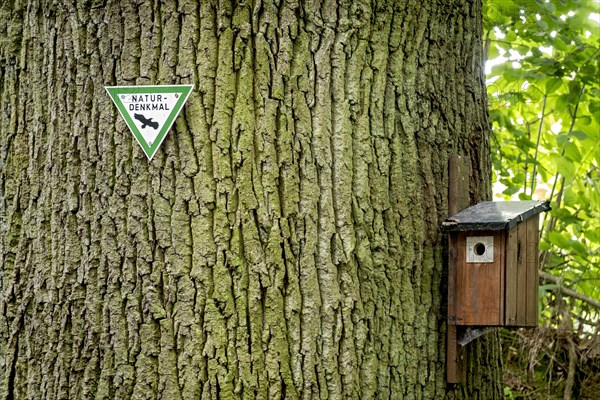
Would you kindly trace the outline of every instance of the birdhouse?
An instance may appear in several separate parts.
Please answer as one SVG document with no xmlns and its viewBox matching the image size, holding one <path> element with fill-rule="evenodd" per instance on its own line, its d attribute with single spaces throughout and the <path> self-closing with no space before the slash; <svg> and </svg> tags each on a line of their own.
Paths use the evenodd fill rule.
<svg viewBox="0 0 600 400">
<path fill-rule="evenodd" d="M 449 232 L 449 257 L 448 320 L 451 325 L 466 326 L 489 326 L 530 327 L 537 326 L 538 268 L 538 243 L 539 213 L 550 209 L 549 202 L 535 201 L 512 201 L 508 202 L 483 202 L 468 208 L 446 219 L 442 224 L 442 230 Z"/>
</svg>

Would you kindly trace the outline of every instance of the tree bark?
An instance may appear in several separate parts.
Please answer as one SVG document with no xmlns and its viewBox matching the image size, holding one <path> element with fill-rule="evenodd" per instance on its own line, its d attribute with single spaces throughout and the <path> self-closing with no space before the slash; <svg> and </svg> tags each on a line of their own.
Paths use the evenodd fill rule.
<svg viewBox="0 0 600 400">
<path fill-rule="evenodd" d="M 0 357 L 0 399 L 380 399 L 501 398 L 499 344 L 494 334 L 473 345 L 467 386 L 448 386 L 445 379 L 446 281 L 440 220 L 447 216 L 448 159 L 451 154 L 467 155 L 471 159 L 470 195 L 472 203 L 490 196 L 490 167 L 482 53 L 481 4 L 477 1 L 248 1 L 77 1 L 7 0 L 0 10 Z M 195 90 L 155 158 L 149 163 L 103 89 L 106 85 L 195 84 Z"/>
</svg>

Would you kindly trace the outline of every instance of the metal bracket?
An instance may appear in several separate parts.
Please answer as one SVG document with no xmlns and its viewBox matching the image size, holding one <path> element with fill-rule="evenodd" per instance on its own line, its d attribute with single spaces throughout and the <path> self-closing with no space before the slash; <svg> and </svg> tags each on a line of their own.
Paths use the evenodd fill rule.
<svg viewBox="0 0 600 400">
<path fill-rule="evenodd" d="M 463 347 L 474 340 L 492 331 L 495 328 L 482 328 L 484 329 L 467 327 L 464 331 L 458 333 L 457 338 L 457 343 Z"/>
</svg>

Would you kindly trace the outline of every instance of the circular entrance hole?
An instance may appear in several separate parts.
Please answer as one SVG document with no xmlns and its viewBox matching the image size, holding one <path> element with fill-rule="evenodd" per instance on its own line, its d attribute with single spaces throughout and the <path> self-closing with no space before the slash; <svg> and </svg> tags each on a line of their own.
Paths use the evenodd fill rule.
<svg viewBox="0 0 600 400">
<path fill-rule="evenodd" d="M 485 245 L 483 243 L 479 242 L 474 245 L 474 251 L 476 255 L 481 256 L 485 253 L 486 249 Z"/>
</svg>

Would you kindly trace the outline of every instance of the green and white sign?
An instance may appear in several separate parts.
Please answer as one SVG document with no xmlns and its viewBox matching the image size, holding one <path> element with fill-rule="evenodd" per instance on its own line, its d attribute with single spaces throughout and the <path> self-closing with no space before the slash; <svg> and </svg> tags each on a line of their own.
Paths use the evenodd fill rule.
<svg viewBox="0 0 600 400">
<path fill-rule="evenodd" d="M 193 85 L 159 85 L 157 86 L 109 86 L 105 88 L 139 144 L 150 161 L 165 138 L 173 123 L 179 114 L 191 92 Z"/>
</svg>

